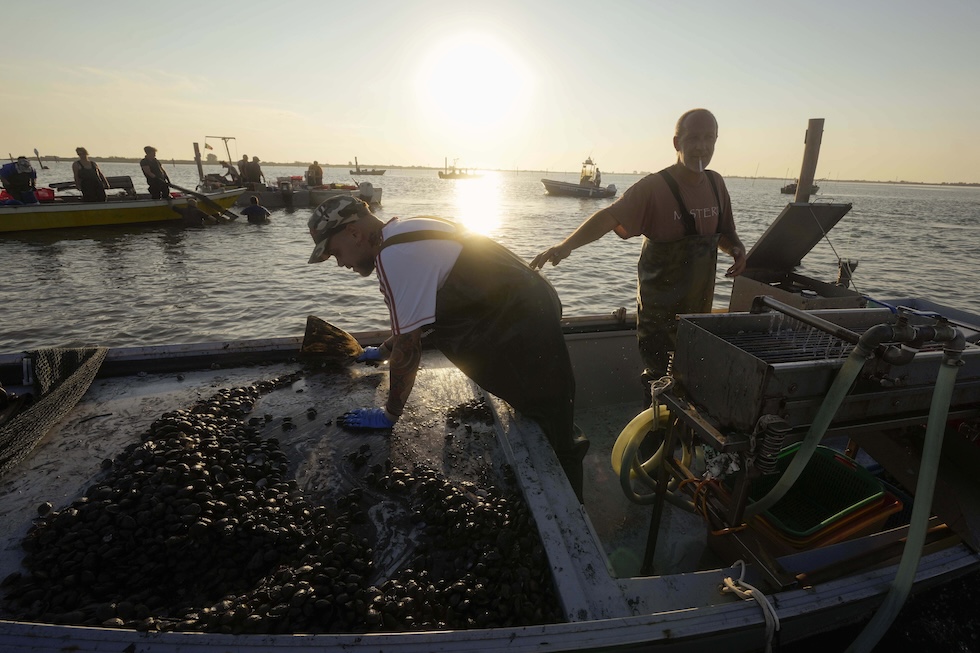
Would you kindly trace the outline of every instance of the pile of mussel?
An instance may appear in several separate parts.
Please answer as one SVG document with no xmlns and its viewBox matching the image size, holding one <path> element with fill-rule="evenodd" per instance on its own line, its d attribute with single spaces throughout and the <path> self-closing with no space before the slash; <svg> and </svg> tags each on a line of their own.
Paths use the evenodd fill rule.
<svg viewBox="0 0 980 653">
<path fill-rule="evenodd" d="M 18 620 L 126 628 L 144 631 L 191 631 L 228 633 L 369 632 L 525 625 L 563 620 L 540 539 L 525 504 L 515 490 L 452 482 L 419 465 L 409 472 L 387 463 L 363 471 L 367 492 L 359 488 L 327 506 L 311 501 L 288 475 L 289 464 L 276 439 L 262 437 L 263 420 L 246 419 L 260 395 L 295 380 L 284 378 L 222 391 L 188 409 L 165 413 L 115 460 L 105 461 L 100 479 L 68 507 L 38 506 L 39 517 L 23 542 L 25 573 L 14 573 L 2 582 L 4 613 Z M 364 513 L 383 492 L 410 506 L 410 522 L 420 537 L 408 561 L 389 578 L 379 578 L 374 568 L 370 526 Z"/>
</svg>

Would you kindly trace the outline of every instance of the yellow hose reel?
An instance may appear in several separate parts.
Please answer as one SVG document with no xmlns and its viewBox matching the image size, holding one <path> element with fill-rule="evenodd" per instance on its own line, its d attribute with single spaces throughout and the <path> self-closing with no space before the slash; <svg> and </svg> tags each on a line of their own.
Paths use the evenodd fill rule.
<svg viewBox="0 0 980 653">
<path fill-rule="evenodd" d="M 619 476 L 622 489 L 626 495 L 632 502 L 640 504 L 650 504 L 655 501 L 658 481 L 649 474 L 655 473 L 662 464 L 664 445 L 663 441 L 655 453 L 645 461 L 641 461 L 639 457 L 640 446 L 649 433 L 656 430 L 669 419 L 669 411 L 666 406 L 656 405 L 643 411 L 633 418 L 622 431 L 615 442 L 611 456 L 611 462 L 614 473 Z M 677 506 L 693 511 L 694 503 L 682 495 L 673 491 L 679 479 L 671 478 L 667 487 L 666 499 Z M 685 467 L 689 467 L 693 458 L 693 449 L 689 446 L 683 446 L 682 463 Z M 640 494 L 634 488 L 634 479 L 651 489 L 650 492 Z"/>
</svg>

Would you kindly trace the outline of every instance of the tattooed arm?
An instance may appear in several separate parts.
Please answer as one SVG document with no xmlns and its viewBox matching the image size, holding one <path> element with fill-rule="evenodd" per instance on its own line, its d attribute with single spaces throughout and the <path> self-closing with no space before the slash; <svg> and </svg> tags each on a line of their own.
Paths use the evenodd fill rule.
<svg viewBox="0 0 980 653">
<path fill-rule="evenodd" d="M 382 346 L 392 352 L 389 358 L 389 394 L 385 410 L 394 422 L 402 413 L 413 388 L 421 358 L 421 328 L 405 334 L 393 335 Z"/>
</svg>

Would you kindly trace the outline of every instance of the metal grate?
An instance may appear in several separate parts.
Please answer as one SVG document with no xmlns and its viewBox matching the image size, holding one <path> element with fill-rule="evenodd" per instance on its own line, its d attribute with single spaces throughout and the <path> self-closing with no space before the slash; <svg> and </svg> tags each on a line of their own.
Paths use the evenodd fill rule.
<svg viewBox="0 0 980 653">
<path fill-rule="evenodd" d="M 720 337 L 734 346 L 768 364 L 799 362 L 818 360 L 832 360 L 846 358 L 854 348 L 854 345 L 816 328 L 803 326 L 800 330 L 791 328 L 760 332 L 742 332 Z M 929 342 L 922 347 L 922 351 L 941 351 L 942 347 L 940 343 Z"/>
<path fill-rule="evenodd" d="M 836 337 L 813 328 L 801 330 L 787 329 L 777 331 L 735 334 L 723 338 L 734 346 L 769 364 L 844 358 L 850 353 L 854 346 Z"/>
</svg>

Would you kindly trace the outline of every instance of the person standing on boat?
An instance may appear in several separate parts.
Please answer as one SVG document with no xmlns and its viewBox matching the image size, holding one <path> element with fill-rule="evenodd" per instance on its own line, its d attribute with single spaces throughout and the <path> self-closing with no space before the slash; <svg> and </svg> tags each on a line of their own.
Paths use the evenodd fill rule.
<svg viewBox="0 0 980 653">
<path fill-rule="evenodd" d="M 140 162 L 141 167 L 147 181 L 150 195 L 152 199 L 163 199 L 169 197 L 169 177 L 162 164 L 156 157 L 156 148 L 152 146 L 147 146 L 143 148 L 146 155 Z"/>
<path fill-rule="evenodd" d="M 576 436 L 573 421 L 575 382 L 560 322 L 562 304 L 551 285 L 516 255 L 489 238 L 467 232 L 453 223 L 435 218 L 393 219 L 384 224 L 363 201 L 349 197 L 333 197 L 317 207 L 307 224 L 316 246 L 308 263 L 318 263 L 334 257 L 339 265 L 366 277 L 375 272 L 390 313 L 392 335 L 379 347 L 368 347 L 357 360 L 364 362 L 389 360 L 389 393 L 385 407 L 355 409 L 340 418 L 343 426 L 356 429 L 391 428 L 398 421 L 412 391 L 421 357 L 423 332 L 463 373 L 487 391 L 510 403 L 516 410 L 538 422 L 554 450 L 578 498 L 582 501 L 582 462 L 589 443 L 583 435 Z"/>
<path fill-rule="evenodd" d="M 242 156 L 242 160 L 238 162 L 238 167 L 241 179 L 243 183 L 247 185 L 251 181 L 250 176 L 250 163 L 247 154 Z"/>
<path fill-rule="evenodd" d="M 12 203 L 34 204 L 39 202 L 35 194 L 36 186 L 36 172 L 26 156 L 19 156 L 17 160 L 0 166 L 0 182 L 12 199 Z"/>
<path fill-rule="evenodd" d="M 258 196 L 252 195 L 250 198 L 250 204 L 241 210 L 241 214 L 246 216 L 249 224 L 269 224 L 271 214 L 268 209 L 260 204 Z"/>
<path fill-rule="evenodd" d="M 720 174 L 706 169 L 712 158 L 718 134 L 718 124 L 712 113 L 705 109 L 695 109 L 684 113 L 676 123 L 673 144 L 678 157 L 675 164 L 640 180 L 625 192 L 620 199 L 589 217 L 567 238 L 537 255 L 529 265 L 536 270 L 549 262 L 555 266 L 578 248 L 593 242 L 612 230 L 623 239 L 641 235 L 644 239 L 638 264 L 637 304 L 637 333 L 640 352 L 646 368 L 642 379 L 649 398 L 649 382 L 669 373 L 671 352 L 675 349 L 677 314 L 711 312 L 719 248 L 734 258 L 725 276 L 738 276 L 745 268 L 746 251 L 736 232 L 729 194 Z"/>
<path fill-rule="evenodd" d="M 309 186 L 313 187 L 322 185 L 323 181 L 323 172 L 322 168 L 318 163 L 315 159 L 309 167 L 307 173 L 307 182 Z"/>
<path fill-rule="evenodd" d="M 249 164 L 250 176 L 250 181 L 254 184 L 260 184 L 266 181 L 264 173 L 261 168 L 260 164 L 260 160 L 257 156 L 253 156 L 251 163 Z"/>
<path fill-rule="evenodd" d="M 75 187 L 81 192 L 83 201 L 90 202 L 106 202 L 106 190 L 109 186 L 108 182 L 97 163 L 89 159 L 87 149 L 79 146 L 76 150 L 79 159 L 72 164 Z"/>
</svg>

